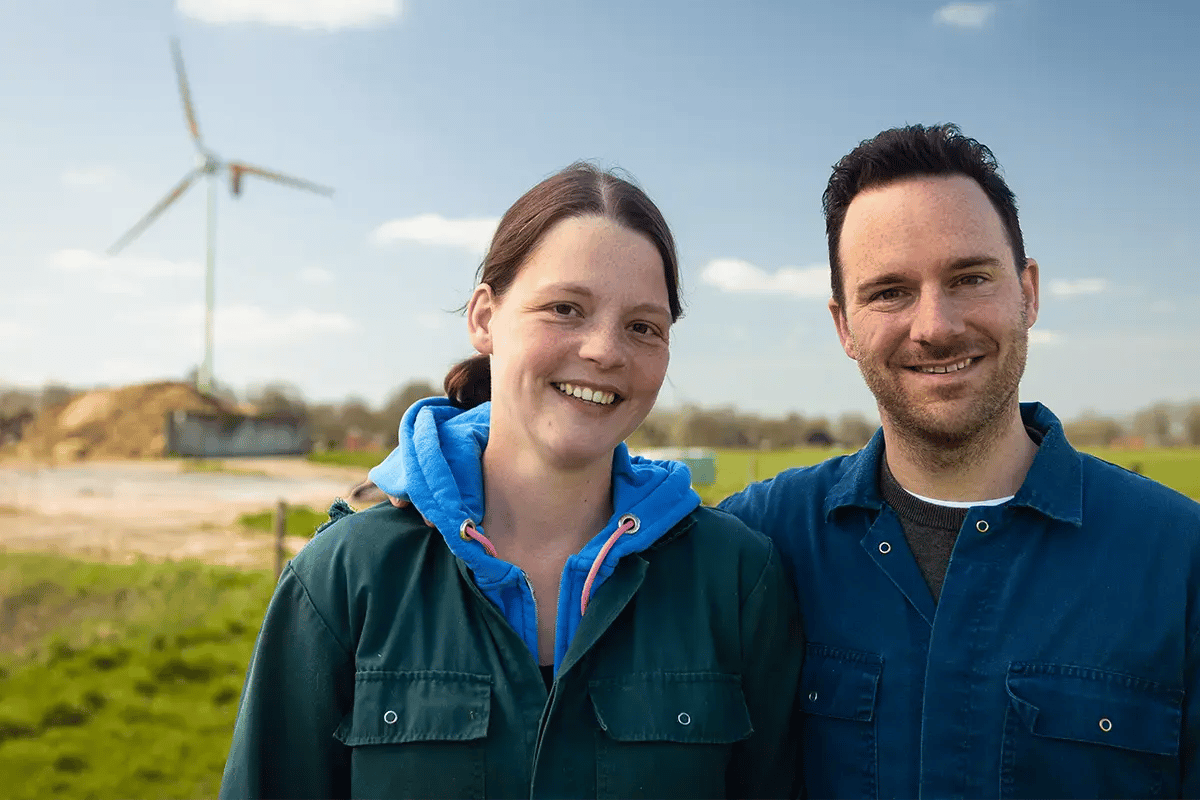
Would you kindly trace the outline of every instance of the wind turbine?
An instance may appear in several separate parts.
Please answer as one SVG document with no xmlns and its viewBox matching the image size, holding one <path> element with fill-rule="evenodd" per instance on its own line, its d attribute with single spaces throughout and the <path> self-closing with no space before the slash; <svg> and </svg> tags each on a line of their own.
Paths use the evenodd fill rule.
<svg viewBox="0 0 1200 800">
<path fill-rule="evenodd" d="M 333 194 L 333 189 L 304 180 L 242 162 L 224 161 L 204 145 L 195 115 L 178 40 L 171 39 L 171 48 L 187 125 L 196 149 L 196 164 L 163 198 L 107 251 L 109 256 L 115 256 L 137 238 L 173 203 L 178 199 L 202 176 L 207 177 L 208 185 L 205 302 L 205 345 L 204 360 L 197 375 L 197 388 L 204 393 L 211 393 L 213 375 L 213 339 L 215 240 L 217 185 L 219 174 L 228 169 L 231 193 L 236 197 L 240 195 L 243 175 L 254 175 L 296 188 L 303 189 L 328 196 Z"/>
</svg>

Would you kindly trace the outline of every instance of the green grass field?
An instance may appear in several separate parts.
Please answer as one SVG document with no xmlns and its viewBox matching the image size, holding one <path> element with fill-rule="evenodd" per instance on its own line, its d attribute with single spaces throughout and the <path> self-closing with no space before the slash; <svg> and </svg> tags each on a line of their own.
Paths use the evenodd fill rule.
<svg viewBox="0 0 1200 800">
<path fill-rule="evenodd" d="M 248 660 L 273 584 L 272 575 L 190 563 L 103 565 L 37 554 L 0 554 L 0 785 L 6 798 L 214 798 L 217 792 Z"/>
<path fill-rule="evenodd" d="M 285 534 L 289 536 L 300 536 L 311 537 L 318 526 L 329 520 L 326 511 L 317 511 L 307 506 L 297 506 L 289 505 L 285 522 Z M 239 524 L 251 529 L 266 532 L 274 532 L 275 509 L 270 509 L 240 515 L 237 520 Z"/>
</svg>

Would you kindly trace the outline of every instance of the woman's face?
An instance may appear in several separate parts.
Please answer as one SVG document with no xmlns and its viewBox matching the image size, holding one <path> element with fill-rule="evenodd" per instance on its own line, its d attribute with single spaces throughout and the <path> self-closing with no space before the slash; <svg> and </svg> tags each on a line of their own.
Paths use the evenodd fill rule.
<svg viewBox="0 0 1200 800">
<path fill-rule="evenodd" d="M 575 470 L 611 458 L 612 450 L 644 420 L 654 404 L 668 366 L 671 317 L 663 262 L 651 239 L 600 215 L 564 219 L 549 230 L 528 258 L 503 298 L 496 298 L 487 284 L 478 286 L 467 308 L 472 343 L 478 351 L 491 356 L 492 396 L 490 447 L 498 446 L 512 453 L 532 453 L 549 466 Z"/>
</svg>

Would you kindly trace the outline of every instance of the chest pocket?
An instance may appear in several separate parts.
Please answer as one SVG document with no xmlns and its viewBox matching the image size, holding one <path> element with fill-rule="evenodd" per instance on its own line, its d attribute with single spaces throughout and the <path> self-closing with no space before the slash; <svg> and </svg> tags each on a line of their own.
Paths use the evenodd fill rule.
<svg viewBox="0 0 1200 800">
<path fill-rule="evenodd" d="M 855 796 L 860 797 L 877 797 L 876 703 L 884 660 L 879 655 L 809 642 L 806 649 L 801 681 L 801 707 L 805 714 L 803 755 L 804 763 L 822 765 L 806 774 L 807 793 L 813 797 Z"/>
<path fill-rule="evenodd" d="M 1160 797 L 1180 792 L 1178 755 L 1181 730 L 1183 691 L 1123 674 L 1068 665 L 1011 664 L 1005 684 L 1010 704 L 1006 715 L 1000 791 L 1007 796 L 1100 796 Z"/>
<path fill-rule="evenodd" d="M 734 743 L 747 739 L 753 730 L 738 676 L 715 673 L 661 673 L 623 676 L 619 678 L 590 681 L 589 693 L 597 724 L 597 797 L 725 797 L 726 775 Z"/>
<path fill-rule="evenodd" d="M 486 741 L 490 716 L 491 676 L 439 671 L 390 672 L 386 671 L 360 671 L 356 676 L 353 708 L 333 735 L 352 750 L 351 795 L 357 797 L 481 798 L 485 795 Z"/>
</svg>

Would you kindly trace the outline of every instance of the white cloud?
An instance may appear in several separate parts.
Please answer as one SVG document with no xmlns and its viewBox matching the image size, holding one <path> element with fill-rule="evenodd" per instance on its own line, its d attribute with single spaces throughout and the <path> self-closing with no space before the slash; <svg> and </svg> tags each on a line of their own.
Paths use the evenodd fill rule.
<svg viewBox="0 0 1200 800">
<path fill-rule="evenodd" d="M 300 309 L 278 312 L 251 305 L 223 306 L 215 309 L 214 332 L 217 346 L 292 343 L 321 336 L 351 333 L 359 328 L 358 323 L 341 313 Z M 202 306 L 198 304 L 188 307 L 180 317 L 190 326 L 200 331 L 203 315 Z"/>
<path fill-rule="evenodd" d="M 120 173 L 115 168 L 108 166 L 92 166 L 65 170 L 61 176 L 61 180 L 64 185 L 74 188 L 100 188 L 110 184 L 120 177 Z"/>
<path fill-rule="evenodd" d="M 1101 278 L 1084 278 L 1075 280 L 1062 280 L 1052 281 L 1049 286 L 1050 294 L 1057 297 L 1069 297 L 1078 295 L 1102 293 L 1109 289 L 1110 285 L 1108 280 Z"/>
<path fill-rule="evenodd" d="M 774 273 L 770 273 L 746 261 L 739 259 L 714 259 L 706 265 L 701 274 L 701 281 L 730 293 L 788 295 L 799 297 L 824 299 L 830 297 L 829 271 L 827 265 L 815 265 L 801 268 L 783 267 Z"/>
<path fill-rule="evenodd" d="M 47 262 L 55 270 L 89 276 L 93 281 L 94 288 L 105 293 L 138 296 L 142 294 L 142 284 L 149 280 L 193 279 L 202 277 L 203 267 L 197 262 L 177 262 L 166 259 L 122 255 L 113 257 L 81 249 L 64 249 L 52 253 Z"/>
<path fill-rule="evenodd" d="M 940 7 L 933 16 L 936 23 L 962 28 L 979 29 L 985 26 L 996 11 L 996 3 L 953 3 Z"/>
<path fill-rule="evenodd" d="M 278 26 L 330 31 L 351 28 L 364 28 L 378 26 L 397 19 L 401 12 L 402 0 L 177 0 L 176 7 L 181 14 L 211 24 L 261 23 Z"/>
<path fill-rule="evenodd" d="M 299 280 L 303 283 L 311 285 L 323 285 L 331 283 L 334 279 L 334 275 L 329 271 L 320 267 L 311 266 L 302 270 L 299 275 Z"/>
<path fill-rule="evenodd" d="M 476 218 L 448 219 L 437 214 L 427 213 L 412 217 L 392 220 L 382 224 L 373 231 L 372 240 L 378 243 L 388 243 L 398 241 L 408 241 L 431 245 L 465 249 L 479 254 L 487 250 L 498 223 L 498 218 Z"/>
<path fill-rule="evenodd" d="M 1057 331 L 1042 329 L 1034 327 L 1029 332 L 1029 343 L 1034 346 L 1043 345 L 1052 345 L 1060 343 L 1063 339 L 1062 334 Z"/>
</svg>

